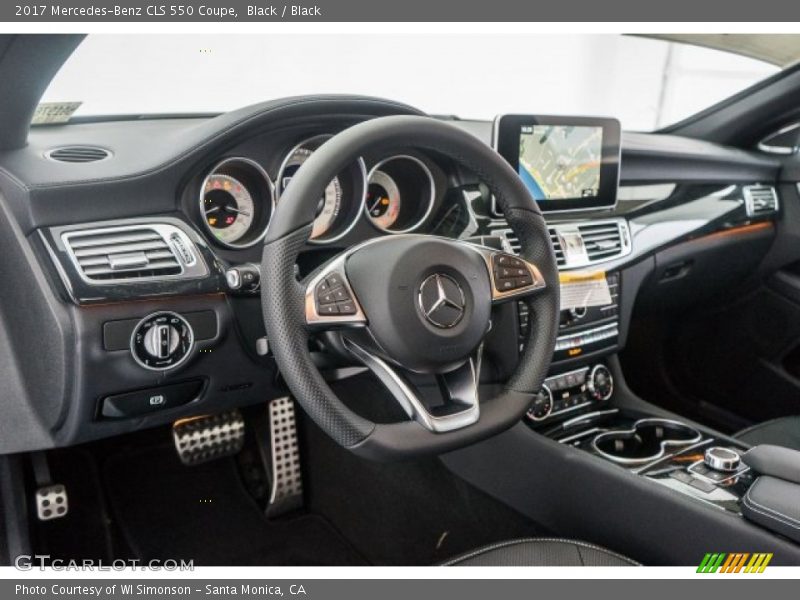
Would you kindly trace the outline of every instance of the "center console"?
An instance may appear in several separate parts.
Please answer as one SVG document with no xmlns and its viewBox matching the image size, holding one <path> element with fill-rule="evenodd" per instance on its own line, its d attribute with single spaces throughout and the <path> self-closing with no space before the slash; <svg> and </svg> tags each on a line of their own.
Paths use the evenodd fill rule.
<svg viewBox="0 0 800 600">
<path fill-rule="evenodd" d="M 608 406 L 549 426 L 532 421 L 532 425 L 541 433 L 557 442 L 583 450 L 658 484 L 732 512 L 740 513 L 739 503 L 754 479 L 751 469 L 741 461 L 741 455 L 746 451 L 746 447 L 701 431 L 693 426 L 677 420 L 661 418 Z"/>
</svg>

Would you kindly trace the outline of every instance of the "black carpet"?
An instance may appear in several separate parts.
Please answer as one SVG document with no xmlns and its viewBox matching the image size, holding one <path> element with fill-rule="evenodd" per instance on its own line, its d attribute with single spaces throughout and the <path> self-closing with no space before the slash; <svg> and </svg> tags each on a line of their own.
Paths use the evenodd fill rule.
<svg viewBox="0 0 800 600">
<path fill-rule="evenodd" d="M 548 535 L 548 531 L 454 475 L 435 457 L 392 463 L 372 462 L 358 457 L 337 445 L 306 418 L 303 422 L 304 455 L 309 509 L 333 522 L 354 547 L 375 565 L 432 565 L 487 544 L 515 538 Z M 367 404 L 374 410 L 386 393 L 381 385 L 356 377 L 334 385 L 334 390 L 361 414 L 367 413 Z"/>
<path fill-rule="evenodd" d="M 104 476 L 113 515 L 134 554 L 142 559 L 165 558 L 193 560 L 195 565 L 358 565 L 366 563 L 324 518 L 308 514 L 268 521 L 243 487 L 233 459 L 223 459 L 192 467 L 182 465 L 174 452 L 161 445 L 111 457 L 104 465 Z"/>
</svg>

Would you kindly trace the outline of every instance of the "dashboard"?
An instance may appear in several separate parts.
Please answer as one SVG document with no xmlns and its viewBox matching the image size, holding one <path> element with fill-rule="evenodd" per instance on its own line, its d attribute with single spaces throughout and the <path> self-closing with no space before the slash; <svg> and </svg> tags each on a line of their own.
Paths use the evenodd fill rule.
<svg viewBox="0 0 800 600">
<path fill-rule="evenodd" d="M 9 379 L 15 401 L 4 404 L 7 426 L 1 426 L 0 452 L 15 452 L 76 443 L 172 422 L 181 417 L 258 403 L 286 394 L 268 348 L 259 299 L 270 291 L 260 283 L 257 268 L 271 218 L 294 174 L 327 139 L 354 123 L 384 115 L 421 113 L 398 102 L 360 97 L 321 96 L 272 101 L 214 117 L 103 121 L 32 129 L 27 147 L 0 155 L 0 260 L 7 279 L 2 311 L 7 330 L 0 333 L 0 370 L 21 373 Z M 584 370 L 624 346 L 634 304 L 651 299 L 687 302 L 706 293 L 715 294 L 755 270 L 768 248 L 781 212 L 776 161 L 757 154 L 667 135 L 622 133 L 618 202 L 586 212 L 548 215 L 551 240 L 564 281 L 579 272 L 601 272 L 612 293 L 591 307 L 564 307 L 552 378 Z M 477 174 L 463 171 L 442 156 L 416 148 L 411 139 L 407 147 L 386 147 L 347 166 L 329 183 L 319 201 L 311 238 L 297 261 L 301 278 L 346 248 L 375 237 L 414 232 L 472 241 L 515 252 L 517 241 Z M 514 369 L 529 316 L 512 303 L 498 315 L 485 350 L 484 383 L 500 382 Z M 493 122 L 448 119 L 488 144 L 493 144 Z M 709 280 L 732 243 L 742 251 L 740 262 Z M 37 357 L 18 368 L 10 363 L 14 356 Z M 167 398 L 163 404 L 149 404 L 151 397 Z M 539 406 L 537 421 L 550 413 Z"/>
</svg>

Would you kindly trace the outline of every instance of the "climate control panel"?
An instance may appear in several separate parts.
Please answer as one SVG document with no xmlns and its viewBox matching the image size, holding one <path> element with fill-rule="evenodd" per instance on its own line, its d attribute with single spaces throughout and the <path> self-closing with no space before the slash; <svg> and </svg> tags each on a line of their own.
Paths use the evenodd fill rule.
<svg viewBox="0 0 800 600">
<path fill-rule="evenodd" d="M 614 380 L 610 371 L 602 362 L 592 366 L 589 366 L 552 376 L 547 378 L 527 414 L 529 420 L 537 423 L 560 416 L 571 414 L 585 408 L 599 407 L 610 400 L 614 391 Z"/>
</svg>

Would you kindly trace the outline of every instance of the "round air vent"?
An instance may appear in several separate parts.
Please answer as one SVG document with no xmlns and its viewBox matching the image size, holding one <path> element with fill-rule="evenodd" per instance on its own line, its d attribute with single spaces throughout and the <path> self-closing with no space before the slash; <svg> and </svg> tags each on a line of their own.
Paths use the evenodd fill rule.
<svg viewBox="0 0 800 600">
<path fill-rule="evenodd" d="M 82 163 L 99 161 L 111 157 L 111 152 L 103 148 L 94 146 L 76 146 L 66 146 L 53 149 L 46 153 L 46 157 L 55 161 L 71 163 Z"/>
</svg>

